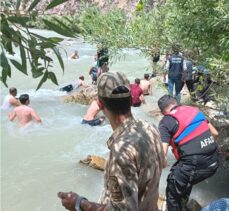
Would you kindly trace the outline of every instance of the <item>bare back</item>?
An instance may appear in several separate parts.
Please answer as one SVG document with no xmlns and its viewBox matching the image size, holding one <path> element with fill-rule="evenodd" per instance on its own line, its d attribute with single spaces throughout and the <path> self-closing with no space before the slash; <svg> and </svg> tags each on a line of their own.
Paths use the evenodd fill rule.
<svg viewBox="0 0 229 211">
<path fill-rule="evenodd" d="M 12 122 L 16 117 L 17 117 L 19 121 L 19 124 L 21 127 L 26 125 L 32 121 L 33 119 L 33 117 L 36 122 L 41 122 L 41 119 L 40 118 L 31 107 L 25 105 L 21 105 L 21 106 L 16 107 L 13 112 L 9 117 Z"/>
<path fill-rule="evenodd" d="M 150 81 L 149 81 L 145 79 L 144 79 L 140 81 L 140 86 L 143 91 L 144 95 L 152 94 L 151 93 L 151 86 Z"/>
<path fill-rule="evenodd" d="M 88 109 L 86 114 L 83 119 L 89 121 L 95 119 L 96 115 L 100 112 L 100 109 L 96 100 L 94 100 L 90 105 Z"/>
</svg>

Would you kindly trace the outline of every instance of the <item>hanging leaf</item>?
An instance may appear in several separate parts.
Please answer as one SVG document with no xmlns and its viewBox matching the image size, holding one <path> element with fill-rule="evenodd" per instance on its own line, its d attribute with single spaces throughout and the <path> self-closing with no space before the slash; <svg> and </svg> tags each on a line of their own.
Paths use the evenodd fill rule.
<svg viewBox="0 0 229 211">
<path fill-rule="evenodd" d="M 52 48 L 58 59 L 60 65 L 64 73 L 64 65 L 61 55 L 59 51 L 59 48 L 58 50 L 55 46 L 54 48 Z"/>
<path fill-rule="evenodd" d="M 3 68 L 2 70 L 2 74 L 0 78 L 3 83 L 6 87 L 8 87 L 7 82 L 6 84 L 8 73 L 8 71 L 7 70 Z"/>
<path fill-rule="evenodd" d="M 38 85 L 36 89 L 36 91 L 42 86 L 44 82 L 46 82 L 47 79 L 49 74 L 47 70 L 46 71 L 43 76 Z"/>
<path fill-rule="evenodd" d="M 2 68 L 9 69 L 10 69 L 10 66 L 6 57 L 3 51 L 3 50 L 2 48 L 1 57 L 1 62 L 0 63 Z"/>
<path fill-rule="evenodd" d="M 32 65 L 32 70 L 31 68 L 33 78 L 37 78 L 43 75 L 44 74 L 43 71 L 44 70 L 46 69 L 44 67 L 36 68 L 40 65 L 36 65 L 36 66 L 32 64 L 31 67 Z"/>
<path fill-rule="evenodd" d="M 31 19 L 29 17 L 15 16 L 10 16 L 9 18 L 8 16 L 8 21 L 11 21 L 9 22 L 14 23 L 22 25 L 22 26 L 26 26 L 26 23 Z"/>
<path fill-rule="evenodd" d="M 46 8 L 46 10 L 48 10 L 63 3 L 69 0 L 53 0 Z"/>
<path fill-rule="evenodd" d="M 23 66 L 18 62 L 16 60 L 10 59 L 11 63 L 20 71 L 26 75 L 27 75 L 27 70 L 23 68 Z"/>
<path fill-rule="evenodd" d="M 26 56 L 25 52 L 24 47 L 20 46 L 20 54 L 22 63 L 22 67 L 25 71 L 27 69 L 27 65 Z"/>
<path fill-rule="evenodd" d="M 31 4 L 28 10 L 29 11 L 33 10 L 37 5 L 40 1 L 41 0 L 34 0 Z"/>
<path fill-rule="evenodd" d="M 64 40 L 63 38 L 55 37 L 52 37 L 48 38 L 49 41 L 53 43 L 58 43 Z"/>
<path fill-rule="evenodd" d="M 62 35 L 69 37 L 73 37 L 73 38 L 75 37 L 74 33 L 71 32 L 71 29 L 67 30 L 62 28 L 58 25 L 52 22 L 45 19 L 43 19 L 43 21 L 45 24 L 49 29 L 54 31 Z"/>
<path fill-rule="evenodd" d="M 1 80 L 4 84 L 7 88 L 8 87 L 7 82 L 6 84 L 7 78 L 7 77 L 11 77 L 11 68 L 5 55 L 3 51 L 3 50 L 2 48 L 1 59 L 1 63 L 2 71 Z"/>
<path fill-rule="evenodd" d="M 53 72 L 49 72 L 49 77 L 54 84 L 58 85 L 58 82 L 56 76 Z"/>
<path fill-rule="evenodd" d="M 18 10 L 20 6 L 21 2 L 21 0 L 17 0 L 16 5 L 16 10 Z"/>
</svg>

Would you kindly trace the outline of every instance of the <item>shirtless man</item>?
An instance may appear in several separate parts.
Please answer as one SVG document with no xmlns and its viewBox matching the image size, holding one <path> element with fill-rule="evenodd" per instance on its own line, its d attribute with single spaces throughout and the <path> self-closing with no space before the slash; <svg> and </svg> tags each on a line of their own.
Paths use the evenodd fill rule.
<svg viewBox="0 0 229 211">
<path fill-rule="evenodd" d="M 101 111 L 101 107 L 100 109 L 98 99 L 94 100 L 93 100 L 88 109 L 86 114 L 83 119 L 81 123 L 84 124 L 89 124 L 91 126 L 95 126 L 99 125 L 103 123 L 105 119 L 104 117 L 96 118 L 96 115 Z"/>
<path fill-rule="evenodd" d="M 73 90 L 78 88 L 81 87 L 87 88 L 89 85 L 86 85 L 85 81 L 83 80 L 85 79 L 84 76 L 80 76 L 77 82 L 76 82 L 72 84 L 73 88 Z"/>
<path fill-rule="evenodd" d="M 12 121 L 17 117 L 18 118 L 20 127 L 23 127 L 27 125 L 32 122 L 33 118 L 36 122 L 41 123 L 41 119 L 40 118 L 31 107 L 28 106 L 30 102 L 29 100 L 29 96 L 28 94 L 24 94 L 19 97 L 19 98 L 21 105 L 15 108 L 12 113 L 8 113 L 8 116 L 11 122 Z"/>
<path fill-rule="evenodd" d="M 84 76 L 80 76 L 78 80 L 70 84 L 59 89 L 61 91 L 63 91 L 70 92 L 70 91 L 78 89 L 79 87 L 83 87 L 86 88 L 90 86 L 88 84 L 87 86 L 84 80 Z"/>
<path fill-rule="evenodd" d="M 149 74 L 144 74 L 144 79 L 140 81 L 140 87 L 143 91 L 144 95 L 152 95 L 152 89 L 149 79 Z"/>
<path fill-rule="evenodd" d="M 71 55 L 70 58 L 73 59 L 78 59 L 79 57 L 78 51 L 74 51 Z"/>
<path fill-rule="evenodd" d="M 8 95 L 5 97 L 2 105 L 1 108 L 5 110 L 10 109 L 14 107 L 16 107 L 20 105 L 20 103 L 16 98 L 17 93 L 17 89 L 13 87 L 12 86 L 9 90 L 9 95 Z"/>
</svg>

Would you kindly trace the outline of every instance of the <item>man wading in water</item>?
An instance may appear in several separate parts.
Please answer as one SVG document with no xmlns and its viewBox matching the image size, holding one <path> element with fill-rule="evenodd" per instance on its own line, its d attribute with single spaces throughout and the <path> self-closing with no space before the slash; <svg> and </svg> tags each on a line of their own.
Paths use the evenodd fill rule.
<svg viewBox="0 0 229 211">
<path fill-rule="evenodd" d="M 105 175 L 104 190 L 99 203 L 91 202 L 75 193 L 71 192 L 66 193 L 60 192 L 57 194 L 62 201 L 62 205 L 67 209 L 71 211 L 97 211 L 118 210 L 141 211 L 157 211 L 157 206 L 159 182 L 164 162 L 164 153 L 159 134 L 156 128 L 141 120 L 137 120 L 132 116 L 131 109 L 131 96 L 129 82 L 123 73 L 103 73 L 98 79 L 98 95 L 100 107 L 110 122 L 113 132 L 112 136 L 108 139 L 107 144 L 110 151 L 105 170 Z"/>
</svg>

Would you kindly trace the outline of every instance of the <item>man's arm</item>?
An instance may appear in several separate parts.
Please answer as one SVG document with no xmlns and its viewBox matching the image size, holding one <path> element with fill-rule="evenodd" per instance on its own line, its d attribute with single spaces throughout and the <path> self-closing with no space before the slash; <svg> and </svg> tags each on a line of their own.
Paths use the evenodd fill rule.
<svg viewBox="0 0 229 211">
<path fill-rule="evenodd" d="M 162 143 L 163 148 L 165 156 L 164 160 L 164 164 L 163 168 L 166 168 L 168 166 L 167 157 L 169 145 L 168 143 Z"/>
<path fill-rule="evenodd" d="M 14 110 L 12 113 L 8 113 L 9 120 L 12 121 L 14 120 L 16 116 L 16 112 Z"/>
<path fill-rule="evenodd" d="M 12 106 L 20 106 L 21 105 L 19 101 L 15 98 L 14 97 L 10 97 L 9 102 Z"/>
<path fill-rule="evenodd" d="M 127 153 L 128 150 L 122 153 L 118 153 L 117 156 L 112 158 L 110 165 L 113 165 L 110 169 L 110 175 L 108 179 L 107 185 L 109 190 L 109 199 L 110 203 L 105 205 L 100 204 L 85 200 L 81 200 L 80 206 L 83 211 L 105 211 L 114 210 L 114 206 L 120 210 L 126 210 L 137 211 L 136 209 L 138 206 L 138 194 L 136 190 L 138 189 L 138 176 L 136 167 L 134 162 L 131 158 L 127 159 L 129 156 Z M 68 193 L 64 193 L 60 192 L 58 195 L 62 202 L 62 205 L 67 209 L 71 211 L 76 211 L 75 206 L 77 200 L 79 196 L 75 193 L 70 192 Z M 125 151 L 123 150 L 117 149 L 119 151 Z"/>
<path fill-rule="evenodd" d="M 151 84 L 149 84 L 148 88 L 148 92 L 151 96 L 152 94 L 152 88 Z"/>
<path fill-rule="evenodd" d="M 163 149 L 165 154 L 166 157 L 168 153 L 169 144 L 164 142 L 161 144 L 163 145 Z"/>
<path fill-rule="evenodd" d="M 71 211 L 77 211 L 75 207 L 76 203 L 79 199 L 79 195 L 73 192 L 63 193 L 65 192 L 60 192 L 59 191 L 58 196 L 61 200 L 62 201 L 62 205 L 67 209 Z M 84 211 L 109 211 L 106 209 L 106 205 L 104 205 L 96 203 L 82 199 L 79 203 L 80 208 Z"/>
<path fill-rule="evenodd" d="M 81 81 L 81 86 L 85 88 L 89 87 L 89 85 L 88 85 L 83 81 Z"/>
<path fill-rule="evenodd" d="M 41 123 L 42 122 L 40 117 L 36 114 L 34 110 L 31 108 L 31 115 L 35 120 L 36 122 Z"/>
<path fill-rule="evenodd" d="M 218 132 L 214 126 L 210 123 L 208 123 L 209 128 L 212 135 L 216 140 L 218 136 L 219 135 Z"/>
<path fill-rule="evenodd" d="M 102 71 L 101 67 L 98 67 L 97 76 L 98 78 L 100 76 Z"/>
</svg>

